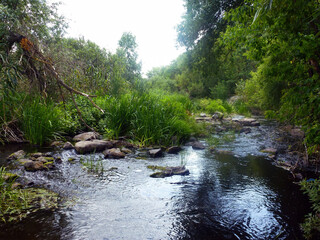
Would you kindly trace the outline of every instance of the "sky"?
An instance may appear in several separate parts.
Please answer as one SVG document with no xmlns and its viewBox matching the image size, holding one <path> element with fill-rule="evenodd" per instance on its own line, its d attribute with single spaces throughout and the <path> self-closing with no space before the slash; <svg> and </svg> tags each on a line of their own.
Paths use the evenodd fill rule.
<svg viewBox="0 0 320 240">
<path fill-rule="evenodd" d="M 139 56 L 139 59 L 142 63 L 142 72 L 145 74 L 153 68 L 168 65 L 182 53 L 184 52 L 184 48 L 177 48 L 177 37 L 176 26 L 181 22 L 184 11 L 183 0 L 91 0 L 87 1 L 79 0 L 60 0 L 61 4 L 59 7 L 59 13 L 65 16 L 69 25 L 66 37 L 79 37 L 83 36 L 86 40 L 92 41 L 108 51 L 115 53 L 119 40 L 124 32 L 130 32 L 135 36 L 138 47 L 137 51 Z M 58 0 L 49 0 L 49 3 L 60 1 Z"/>
</svg>

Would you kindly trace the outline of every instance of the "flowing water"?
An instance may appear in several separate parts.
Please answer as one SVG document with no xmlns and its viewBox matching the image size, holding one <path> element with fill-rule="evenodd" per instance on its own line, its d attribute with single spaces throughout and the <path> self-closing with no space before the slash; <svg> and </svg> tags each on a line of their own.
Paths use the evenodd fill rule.
<svg viewBox="0 0 320 240">
<path fill-rule="evenodd" d="M 177 155 L 166 155 L 162 158 L 154 159 L 130 157 L 118 160 L 104 159 L 101 153 L 82 156 L 87 164 L 95 164 L 104 170 L 103 175 L 88 171 L 79 161 L 79 154 L 75 163 L 69 163 L 68 158 L 76 155 L 74 151 L 65 151 L 61 153 L 63 161 L 55 171 L 30 173 L 24 173 L 29 180 L 60 193 L 68 202 L 66 206 L 54 211 L 44 211 L 36 213 L 20 223 L 1 226 L 0 239 L 53 239 L 99 239 L 103 240 L 112 239 L 247 239 L 302 239 L 299 225 L 303 220 L 304 215 L 309 211 L 308 200 L 299 190 L 299 186 L 293 184 L 289 173 L 273 165 L 260 150 L 272 143 L 270 135 L 274 134 L 274 126 L 264 125 L 254 129 L 250 134 L 237 134 L 234 141 L 223 144 L 218 148 L 225 150 L 212 153 L 208 150 L 194 150 L 189 146 Z M 190 175 L 156 179 L 148 177 L 154 172 L 146 167 L 150 165 L 173 166 L 184 165 L 190 170 Z"/>
</svg>

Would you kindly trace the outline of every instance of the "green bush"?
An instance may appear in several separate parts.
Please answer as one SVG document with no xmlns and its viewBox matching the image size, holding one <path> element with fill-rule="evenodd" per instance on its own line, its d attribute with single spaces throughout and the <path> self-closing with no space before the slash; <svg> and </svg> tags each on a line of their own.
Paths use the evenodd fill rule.
<svg viewBox="0 0 320 240">
<path fill-rule="evenodd" d="M 313 213 L 308 214 L 306 217 L 305 221 L 302 225 L 302 228 L 304 232 L 304 235 L 308 240 L 316 235 L 320 236 L 320 216 L 319 218 L 320 210 L 320 179 L 316 179 L 311 181 L 307 181 L 305 180 L 300 183 L 301 184 L 301 188 L 308 196 L 312 204 Z"/>
</svg>

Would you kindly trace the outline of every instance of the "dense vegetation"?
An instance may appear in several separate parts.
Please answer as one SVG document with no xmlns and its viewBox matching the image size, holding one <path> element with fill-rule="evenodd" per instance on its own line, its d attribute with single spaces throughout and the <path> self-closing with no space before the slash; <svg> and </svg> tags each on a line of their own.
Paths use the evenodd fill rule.
<svg viewBox="0 0 320 240">
<path fill-rule="evenodd" d="M 291 125 L 301 126 L 305 133 L 304 144 L 310 160 L 319 161 L 320 139 L 320 65 L 320 43 L 319 39 L 320 15 L 320 0 L 284 0 L 280 1 L 264 0 L 185 0 L 186 11 L 182 21 L 177 28 L 179 44 L 188 50 L 169 65 L 161 68 L 155 68 L 147 74 L 147 80 L 141 77 L 141 64 L 137 62 L 137 44 L 133 33 L 124 33 L 120 40 L 117 51 L 112 53 L 85 39 L 64 38 L 66 23 L 63 18 L 57 14 L 56 5 L 49 6 L 45 0 L 1 0 L 0 7 L 0 139 L 1 143 L 10 142 L 28 141 L 34 144 L 44 144 L 53 139 L 91 129 L 99 132 L 110 138 L 116 138 L 124 135 L 144 145 L 155 144 L 177 144 L 183 142 L 193 133 L 198 133 L 199 129 L 190 115 L 196 111 L 204 111 L 211 114 L 217 111 L 228 113 L 235 111 L 244 114 L 250 114 L 249 110 L 267 114 L 265 115 Z M 231 106 L 227 101 L 232 95 L 237 95 Z"/>
</svg>

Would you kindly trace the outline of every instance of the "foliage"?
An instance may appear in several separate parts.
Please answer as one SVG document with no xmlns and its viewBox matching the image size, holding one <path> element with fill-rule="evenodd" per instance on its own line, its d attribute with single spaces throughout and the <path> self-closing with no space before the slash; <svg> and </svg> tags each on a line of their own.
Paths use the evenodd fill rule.
<svg viewBox="0 0 320 240">
<path fill-rule="evenodd" d="M 305 237 L 308 239 L 312 238 L 315 234 L 320 235 L 320 216 L 319 218 L 320 210 L 320 182 L 319 178 L 314 180 L 310 181 L 305 180 L 300 183 L 301 184 L 301 188 L 308 196 L 312 204 L 313 213 L 311 215 L 311 213 L 307 215 L 305 221 L 302 225 Z"/>
<path fill-rule="evenodd" d="M 317 149 L 320 143 L 319 132 L 320 134 L 319 119 L 320 113 L 318 108 L 320 67 L 319 43 L 318 39 L 320 23 L 319 17 L 320 1 L 305 1 L 301 0 L 293 1 L 288 0 L 271 2 L 263 0 L 254 1 L 248 0 L 240 7 L 229 12 L 228 19 L 233 23 L 228 25 L 227 29 L 221 38 L 224 43 L 232 48 L 241 48 L 246 50 L 245 55 L 259 64 L 256 72 L 252 73 L 252 77 L 243 85 L 242 93 L 249 106 L 257 107 L 266 110 L 277 110 L 278 119 L 298 125 L 302 125 L 306 133 L 306 143 L 309 149 Z"/>
<path fill-rule="evenodd" d="M 169 95 L 163 98 L 152 94 L 139 94 L 133 93 L 120 96 L 118 99 L 114 98 L 108 99 L 108 103 L 106 107 L 106 119 L 102 122 L 107 128 L 110 135 L 110 129 L 115 137 L 127 135 L 145 145 L 152 144 L 164 144 L 166 145 L 172 143 L 172 138 L 176 137 L 178 141 L 186 140 L 192 131 L 192 123 L 183 104 L 179 102 L 171 101 Z"/>
<path fill-rule="evenodd" d="M 26 99 L 23 105 L 22 114 L 20 122 L 21 128 L 24 133 L 26 140 L 33 144 L 37 144 L 41 145 L 53 139 L 54 139 L 60 135 L 60 129 L 62 129 L 60 118 L 60 113 L 52 101 L 49 100 L 45 101 L 39 97 L 33 97 L 33 99 L 29 98 Z"/>
<path fill-rule="evenodd" d="M 135 80 L 141 78 L 141 63 L 136 62 L 138 58 L 137 49 L 138 45 L 137 45 L 135 36 L 131 33 L 127 32 L 124 32 L 118 43 L 119 46 L 117 50 L 117 55 L 121 58 L 125 60 L 125 66 L 124 79 L 132 84 L 134 84 Z"/>
<path fill-rule="evenodd" d="M 211 114 L 213 114 L 216 112 L 226 113 L 230 114 L 233 110 L 232 111 L 232 106 L 227 102 L 220 99 L 212 99 L 204 98 L 202 99 L 197 99 L 195 102 L 196 107 L 197 111 L 204 112 Z"/>
</svg>

